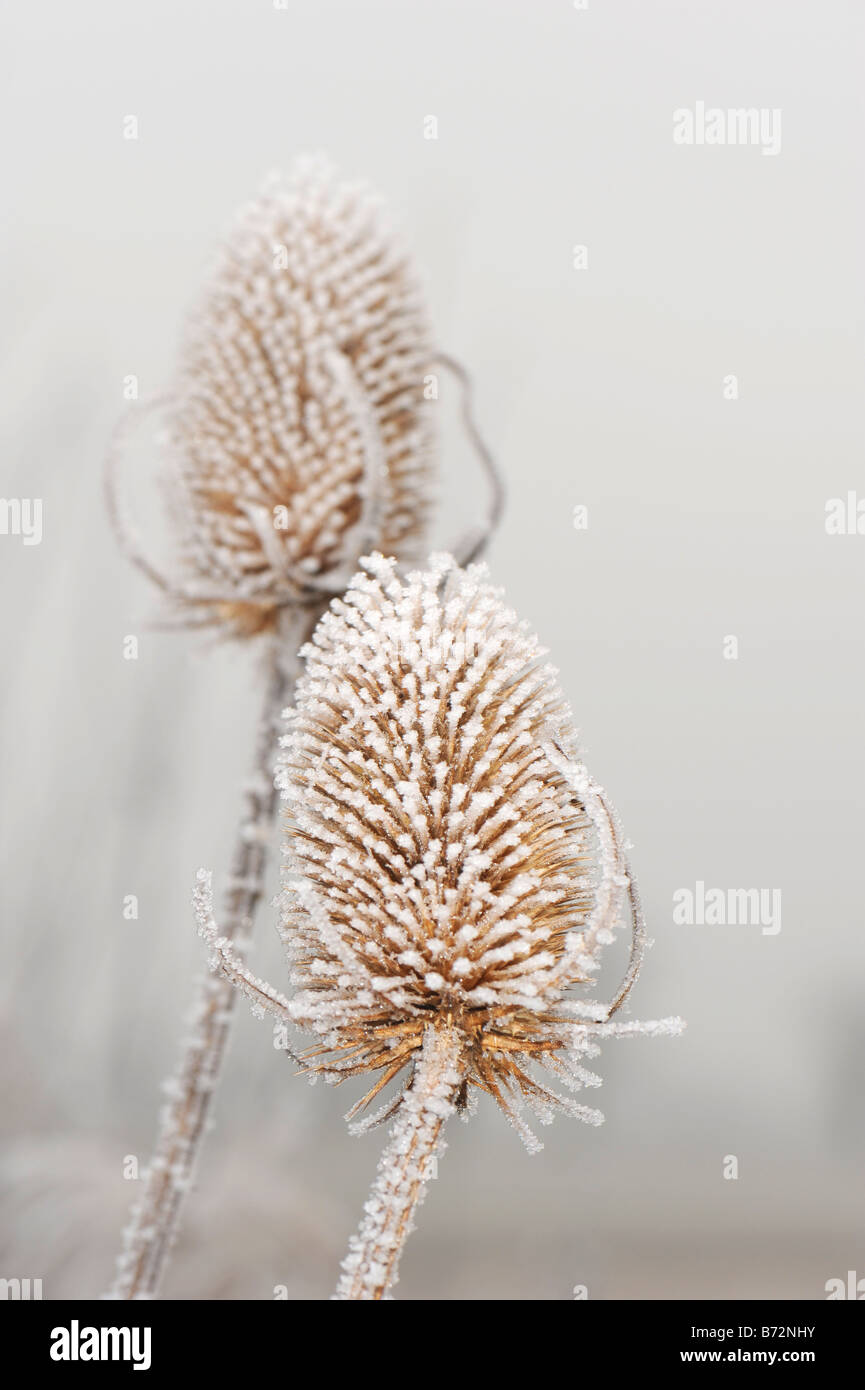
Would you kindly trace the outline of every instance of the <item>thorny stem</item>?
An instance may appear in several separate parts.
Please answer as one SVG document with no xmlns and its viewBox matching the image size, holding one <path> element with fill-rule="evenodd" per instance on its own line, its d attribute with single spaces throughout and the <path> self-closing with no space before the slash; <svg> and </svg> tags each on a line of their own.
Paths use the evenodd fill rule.
<svg viewBox="0 0 865 1390">
<path fill-rule="evenodd" d="M 342 1264 L 343 1272 L 334 1297 L 341 1301 L 353 1300 L 376 1301 L 384 1299 L 397 1278 L 398 1263 L 418 1205 L 423 1199 L 446 1119 L 453 1112 L 455 1096 L 463 1078 L 461 1038 L 453 1026 L 429 1026 L 411 1084 L 403 1097 L 388 1144 L 382 1155 L 363 1220 Z"/>
<path fill-rule="evenodd" d="M 179 1222 L 207 1125 L 229 1035 L 236 992 L 229 981 L 208 971 L 198 988 L 190 1035 L 185 1043 L 160 1124 L 154 1156 L 144 1178 L 144 1191 L 133 1209 L 109 1298 L 126 1300 L 156 1298 Z M 271 640 L 266 690 L 255 747 L 252 775 L 245 787 L 244 804 L 237 834 L 225 906 L 223 934 L 233 941 L 235 954 L 245 959 L 247 938 L 263 893 L 277 795 L 273 778 L 278 722 L 293 683 L 296 649 L 307 636 L 320 612 L 301 616 L 302 630 L 293 615 L 286 618 L 296 629 L 290 634 L 278 630 Z"/>
</svg>

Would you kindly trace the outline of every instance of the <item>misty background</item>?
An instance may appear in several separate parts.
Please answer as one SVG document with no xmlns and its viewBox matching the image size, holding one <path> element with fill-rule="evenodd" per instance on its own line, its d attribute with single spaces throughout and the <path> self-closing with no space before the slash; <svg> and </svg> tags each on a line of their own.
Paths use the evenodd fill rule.
<svg viewBox="0 0 865 1390">
<path fill-rule="evenodd" d="M 632 1017 L 686 1016 L 683 1038 L 609 1042 L 600 1060 L 602 1129 L 558 1118 L 532 1158 L 490 1102 L 467 1127 L 456 1123 L 403 1261 L 396 1298 L 570 1299 L 577 1284 L 592 1298 L 823 1298 L 827 1279 L 865 1270 L 862 837 L 863 537 L 826 535 L 825 502 L 861 489 L 863 344 L 862 73 L 865 12 L 850 0 L 591 0 L 586 11 L 565 0 L 322 0 L 44 3 L 3 8 L 0 109 L 7 216 L 0 257 L 3 314 L 0 401 L 3 497 L 43 498 L 42 544 L 0 535 L 3 1160 L 0 1276 L 43 1279 L 44 1297 L 96 1297 L 107 1288 L 134 1185 L 122 1177 L 125 1155 L 150 1155 L 162 1079 L 171 1072 L 202 954 L 188 902 L 199 864 L 225 875 L 258 705 L 256 650 L 153 627 L 157 596 L 120 556 L 104 514 L 100 474 L 129 373 L 144 397 L 170 385 L 181 327 L 226 225 L 268 172 L 308 150 L 326 150 L 347 177 L 364 176 L 384 195 L 422 270 L 439 345 L 472 369 L 478 419 L 507 479 L 508 511 L 488 557 L 496 580 L 549 648 L 581 728 L 589 767 L 611 794 L 630 838 L 654 945 L 632 997 Z M 242 1005 L 208 1143 L 164 1293 L 176 1297 L 328 1297 L 375 1168 L 384 1134 L 352 1139 L 342 1118 L 363 1083 L 309 1088 Z M 780 109 L 781 148 L 675 146 L 673 110 L 696 105 Z M 672 894 L 701 880 L 709 887 L 781 889 L 783 927 L 675 925 Z M 475 516 L 482 495 L 443 380 L 443 476 L 435 542 L 447 544 Z M 278 984 L 286 981 L 271 907 L 259 914 L 252 966 Z M 139 660 L 123 659 L 126 635 L 138 635 Z M 123 918 L 126 895 L 139 897 L 138 920 Z M 125 116 L 137 116 L 139 139 L 123 139 Z"/>
</svg>

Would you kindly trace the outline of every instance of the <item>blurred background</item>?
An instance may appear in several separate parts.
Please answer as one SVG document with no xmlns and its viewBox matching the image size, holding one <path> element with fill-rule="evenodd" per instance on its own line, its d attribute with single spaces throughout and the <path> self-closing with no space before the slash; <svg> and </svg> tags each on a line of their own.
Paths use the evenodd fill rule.
<svg viewBox="0 0 865 1390">
<path fill-rule="evenodd" d="M 42 1278 L 44 1297 L 95 1297 L 106 1289 L 134 1185 L 122 1176 L 126 1154 L 145 1162 L 201 955 L 188 902 L 198 865 L 225 872 L 257 708 L 255 651 L 155 629 L 156 597 L 120 557 L 104 515 L 100 471 L 130 373 L 145 396 L 170 384 L 181 326 L 225 226 L 269 170 L 313 149 L 380 189 L 422 267 L 439 343 L 473 370 L 479 419 L 507 478 L 510 506 L 488 558 L 514 607 L 536 627 L 562 673 L 593 771 L 619 805 L 656 942 L 633 997 L 633 1017 L 686 1016 L 682 1039 L 610 1042 L 599 1064 L 606 1124 L 597 1131 L 560 1118 L 533 1158 L 489 1103 L 468 1126 L 456 1125 L 401 1267 L 400 1299 L 571 1299 L 578 1284 L 593 1298 L 824 1298 L 826 1280 L 865 1270 L 863 1053 L 863 537 L 826 535 L 825 502 L 861 489 L 863 373 L 862 10 L 853 0 L 588 0 L 363 0 L 174 0 L 4 6 L 0 109 L 8 218 L 2 237 L 2 495 L 44 499 L 42 544 L 0 535 L 2 578 L 2 1179 L 0 1276 Z M 306 1086 L 273 1048 L 270 1030 L 241 1007 L 211 1136 L 164 1293 L 176 1297 L 326 1298 L 374 1171 L 383 1135 L 351 1139 L 341 1116 L 360 1092 Z M 673 144 L 673 110 L 698 103 L 781 110 L 781 151 Z M 783 927 L 676 925 L 672 894 L 696 885 L 782 890 Z M 447 543 L 476 512 L 480 492 L 443 388 L 444 479 L 436 540 Z M 285 978 L 270 907 L 260 915 L 252 964 L 277 983 Z M 127 634 L 139 636 L 139 660 L 122 657 Z M 122 138 L 127 115 L 138 117 L 138 140 Z M 128 894 L 139 898 L 137 921 L 122 915 Z"/>
</svg>

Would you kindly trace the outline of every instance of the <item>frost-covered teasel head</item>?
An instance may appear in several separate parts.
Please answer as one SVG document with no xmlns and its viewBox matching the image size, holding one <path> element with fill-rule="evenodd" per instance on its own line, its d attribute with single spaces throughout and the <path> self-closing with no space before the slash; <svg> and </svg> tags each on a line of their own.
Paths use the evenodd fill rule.
<svg viewBox="0 0 865 1390">
<path fill-rule="evenodd" d="M 211 948 L 211 964 L 247 996 L 257 1013 L 279 1019 L 283 1046 L 307 1071 L 335 1082 L 365 1074 L 368 1086 L 352 1117 L 393 1082 L 393 1091 L 355 1130 L 395 1117 L 357 1233 L 350 1242 L 336 1294 L 339 1299 L 383 1299 L 396 1280 L 399 1258 L 453 1109 L 468 1113 L 479 1090 L 493 1097 L 533 1150 L 541 1146 L 520 1113 L 526 1106 L 547 1123 L 557 1108 L 593 1124 L 603 1116 L 551 1085 L 573 1092 L 600 1082 L 586 1066 L 604 1037 L 681 1031 L 678 1018 L 644 1023 L 614 1020 L 638 975 L 646 932 L 619 829 L 605 796 L 580 762 L 573 723 L 556 677 L 535 637 L 505 605 L 482 565 L 461 569 L 449 555 L 432 556 L 426 569 L 401 577 L 395 562 L 374 554 L 322 619 L 302 653 L 307 659 L 282 747 L 278 779 L 284 798 L 286 866 L 281 930 L 292 962 L 293 998 L 253 976 L 213 918 L 211 876 L 201 870 L 195 900 L 200 932 Z M 628 902 L 633 925 L 630 961 L 619 990 L 604 1004 L 586 996 L 603 946 L 609 942 Z M 317 1035 L 317 1042 L 299 1056 L 292 1050 L 290 1024 Z"/>
<path fill-rule="evenodd" d="M 283 743 L 279 780 L 284 800 L 287 865 L 283 926 L 296 988 L 290 1011 L 298 1026 L 318 1032 L 321 1043 L 306 1055 L 307 1065 L 333 1079 L 368 1071 L 373 1083 L 361 1106 L 417 1061 L 430 1025 L 456 1033 L 461 1047 L 456 1105 L 464 1109 L 475 1089 L 490 1093 L 531 1143 L 535 1142 L 516 1113 L 524 1102 L 546 1121 L 555 1106 L 597 1123 L 600 1114 L 555 1093 L 537 1074 L 538 1063 L 572 1089 L 598 1080 L 581 1065 L 598 1035 L 623 1029 L 607 1021 L 637 974 L 638 953 L 615 1005 L 600 1006 L 579 998 L 617 924 L 630 883 L 618 833 L 603 796 L 580 763 L 571 713 L 537 639 L 506 605 L 481 565 L 462 570 L 446 555 L 433 556 L 427 569 L 401 578 L 393 561 L 375 555 L 321 621 L 305 651 L 307 663 Z"/>
<path fill-rule="evenodd" d="M 391 230 L 380 202 L 364 185 L 339 181 L 326 159 L 306 158 L 285 179 L 273 175 L 259 196 L 239 212 L 188 322 L 175 381 L 163 410 L 169 461 L 165 479 L 177 517 L 183 579 L 170 587 L 206 621 L 220 623 L 241 635 L 274 627 L 280 607 L 317 602 L 323 595 L 341 592 L 365 550 L 373 547 L 408 560 L 421 548 L 429 510 L 433 440 L 424 380 L 434 356 L 429 320 L 413 265 Z"/>
</svg>

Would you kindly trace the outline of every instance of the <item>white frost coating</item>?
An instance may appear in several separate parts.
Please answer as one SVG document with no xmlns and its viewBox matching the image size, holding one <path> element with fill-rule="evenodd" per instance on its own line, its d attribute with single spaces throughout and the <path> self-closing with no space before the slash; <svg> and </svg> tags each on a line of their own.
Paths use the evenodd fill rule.
<svg viewBox="0 0 865 1390">
<path fill-rule="evenodd" d="M 394 562 L 372 556 L 343 601 L 333 604 L 305 651 L 307 666 L 283 748 L 280 781 L 294 831 L 288 846 L 287 869 L 301 877 L 301 889 L 286 899 L 286 933 L 297 955 L 314 962 L 295 969 L 297 1021 L 320 1032 L 358 1015 L 358 995 L 373 996 L 367 1014 L 378 1009 L 383 995 L 418 1021 L 415 1043 L 420 1046 L 422 1016 L 431 1004 L 468 1010 L 502 1006 L 540 1011 L 546 1008 L 566 932 L 584 921 L 592 900 L 592 884 L 584 866 L 589 847 L 587 816 L 540 746 L 539 732 L 552 724 L 564 748 L 577 746 L 567 707 L 536 640 L 505 605 L 480 566 L 460 572 L 448 556 L 435 556 L 428 570 L 399 579 Z M 331 989 L 320 990 L 328 961 L 332 961 Z"/>
<path fill-rule="evenodd" d="M 462 1042 L 455 1032 L 428 1027 L 416 1065 L 412 1082 L 405 1093 L 387 1146 L 383 1152 L 359 1230 L 351 1240 L 335 1296 L 337 1300 L 379 1300 L 386 1297 L 389 1289 L 396 1283 L 399 1258 L 417 1206 L 423 1199 L 437 1152 L 442 1151 L 441 1132 L 444 1122 L 454 1110 L 454 1097 L 463 1077 L 460 1061 Z"/>
<path fill-rule="evenodd" d="M 187 556 L 190 574 L 256 602 L 327 582 L 337 592 L 344 586 L 362 546 L 374 543 L 396 554 L 417 543 L 428 513 L 431 470 L 431 413 L 423 397 L 423 380 L 433 360 L 430 326 L 415 270 L 390 228 L 379 199 L 360 183 L 340 182 L 326 159 L 309 156 L 298 161 L 287 177 L 272 175 L 258 197 L 239 212 L 188 327 L 171 414 L 172 444 L 184 478 L 189 526 Z M 275 506 L 286 510 L 275 528 Z"/>
<path fill-rule="evenodd" d="M 553 745 L 545 744 L 544 751 L 575 792 L 595 831 L 597 843 L 595 900 L 590 915 L 583 926 L 569 934 L 559 971 L 564 974 L 578 962 L 591 972 L 597 965 L 598 946 L 609 943 L 621 917 L 623 896 L 628 883 L 626 868 L 613 818 L 601 790 L 591 777 L 582 762 L 567 759 Z"/>
<path fill-rule="evenodd" d="M 279 991 L 254 975 L 246 966 L 243 957 L 228 937 L 220 934 L 213 916 L 212 876 L 209 870 L 199 869 L 193 901 L 200 936 L 212 950 L 212 969 L 220 974 L 245 996 L 260 1016 L 267 1012 L 286 1024 L 292 1022 L 289 1000 Z"/>
<path fill-rule="evenodd" d="M 220 974 L 207 974 L 199 986 L 188 1037 L 184 1039 L 177 1071 L 163 1089 L 166 1096 L 153 1157 L 141 1180 L 141 1196 L 132 1209 L 109 1298 L 121 1300 L 155 1298 L 179 1225 L 183 1204 L 192 1182 L 197 1157 L 207 1128 L 212 1101 L 218 1084 L 238 986 L 250 984 L 243 963 L 245 942 L 263 892 L 276 795 L 271 772 L 276 744 L 275 726 L 294 676 L 294 646 L 289 629 L 280 635 L 288 650 L 280 650 L 280 636 L 273 639 L 262 717 L 256 740 L 253 771 L 247 783 L 225 903 L 224 925 L 221 934 L 214 928 L 209 875 L 199 880 L 196 903 L 200 922 L 215 948 L 219 937 Z M 262 985 L 273 1011 L 280 1001 L 279 993 Z"/>
<path fill-rule="evenodd" d="M 286 869 L 282 931 L 292 966 L 294 1022 L 319 1036 L 314 1066 L 332 1081 L 365 1073 L 379 1078 L 349 1118 L 415 1061 L 431 1017 L 451 1019 L 466 1041 L 462 1111 L 474 1086 L 491 1094 L 531 1148 L 540 1146 L 518 1113 L 525 1105 L 546 1123 L 555 1108 L 596 1124 L 600 1115 L 551 1089 L 535 1075 L 544 1066 L 572 1090 L 598 1082 L 579 1062 L 592 1052 L 592 1024 L 607 1023 L 605 1036 L 616 1036 L 612 1016 L 624 1002 L 639 969 L 645 928 L 615 814 L 581 761 L 571 713 L 537 639 L 506 605 L 482 565 L 460 569 L 449 555 L 432 555 L 425 570 L 402 575 L 394 561 L 375 554 L 364 561 L 343 600 L 332 603 L 303 652 L 307 662 L 287 724 L 278 776 L 287 814 Z M 631 967 L 610 1005 L 574 993 L 591 984 L 602 949 L 619 925 L 627 896 L 634 921 Z M 390 1103 L 376 1113 L 386 1120 L 394 1111 Z"/>
<path fill-rule="evenodd" d="M 660 1036 L 678 1036 L 683 1032 L 685 1025 L 683 1020 L 676 1015 L 658 1020 L 632 1021 L 591 1025 L 585 1030 L 588 1035 L 598 1037 Z"/>
<path fill-rule="evenodd" d="M 436 360 L 429 320 L 414 267 L 389 226 L 380 202 L 363 184 L 340 181 L 326 159 L 298 159 L 287 177 L 272 175 L 259 195 L 238 213 L 190 318 L 172 390 L 129 411 L 115 434 L 106 472 L 107 501 L 115 530 L 127 556 L 183 610 L 188 626 L 213 624 L 243 637 L 274 628 L 281 608 L 341 593 L 363 549 L 376 546 L 409 560 L 421 550 L 431 504 L 434 443 L 433 416 L 423 385 Z M 170 497 L 179 553 L 170 578 L 148 559 L 123 498 L 120 476 L 133 434 L 156 408 L 162 420 L 163 484 Z M 486 450 L 479 446 L 486 469 L 495 470 Z"/>
</svg>

